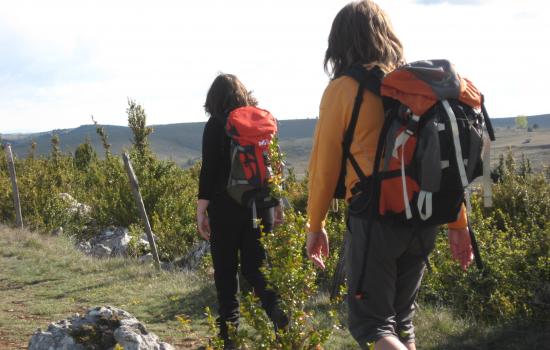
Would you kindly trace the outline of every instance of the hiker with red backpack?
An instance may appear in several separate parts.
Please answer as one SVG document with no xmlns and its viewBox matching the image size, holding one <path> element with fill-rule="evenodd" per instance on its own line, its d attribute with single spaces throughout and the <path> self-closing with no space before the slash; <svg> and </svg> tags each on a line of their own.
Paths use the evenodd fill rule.
<svg viewBox="0 0 550 350">
<path fill-rule="evenodd" d="M 274 323 L 276 329 L 285 328 L 288 323 L 288 318 L 279 307 L 277 294 L 268 288 L 260 269 L 266 258 L 266 253 L 260 241 L 260 222 L 263 232 L 270 232 L 282 219 L 282 210 L 277 199 L 271 196 L 267 183 L 271 172 L 268 148 L 277 131 L 276 119 L 268 112 L 257 107 L 257 101 L 236 76 L 229 74 L 221 74 L 216 77 L 208 91 L 204 107 L 206 112 L 210 117 L 205 126 L 202 143 L 202 163 L 200 172 L 197 211 L 198 232 L 203 239 L 210 241 L 219 310 L 218 324 L 220 337 L 224 342 L 224 349 L 234 349 L 235 347 L 228 334 L 228 324 L 238 327 L 239 313 L 237 269 L 240 261 L 241 272 L 253 288 L 267 314 Z"/>
<path fill-rule="evenodd" d="M 324 259 L 329 255 L 329 244 L 324 222 L 332 197 L 345 198 L 348 204 L 348 229 L 346 240 L 346 262 L 349 331 L 363 349 L 416 349 L 413 323 L 414 305 L 429 254 L 434 247 L 438 225 L 448 224 L 448 235 L 452 256 L 465 271 L 472 261 L 476 245 L 469 229 L 466 208 L 469 204 L 467 187 L 483 170 L 482 158 L 488 143 L 485 130 L 491 130 L 481 93 L 467 80 L 459 76 L 449 62 L 444 60 L 424 61 L 405 64 L 401 44 L 394 32 L 388 17 L 373 1 L 365 0 L 347 4 L 335 17 L 329 36 L 325 59 L 325 69 L 332 78 L 322 97 L 309 166 L 309 181 L 307 254 L 316 266 L 324 268 Z M 477 253 L 475 262 L 482 263 Z"/>
</svg>

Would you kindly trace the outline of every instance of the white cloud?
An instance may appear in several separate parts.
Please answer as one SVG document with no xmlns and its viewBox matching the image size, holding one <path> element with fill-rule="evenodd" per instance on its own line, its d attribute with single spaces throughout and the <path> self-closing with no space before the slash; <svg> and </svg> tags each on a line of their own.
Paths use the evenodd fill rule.
<svg viewBox="0 0 550 350">
<path fill-rule="evenodd" d="M 481 4 L 484 0 L 416 0 L 416 3 L 424 5 L 434 5 L 443 4 L 462 5 L 477 5 Z"/>
</svg>

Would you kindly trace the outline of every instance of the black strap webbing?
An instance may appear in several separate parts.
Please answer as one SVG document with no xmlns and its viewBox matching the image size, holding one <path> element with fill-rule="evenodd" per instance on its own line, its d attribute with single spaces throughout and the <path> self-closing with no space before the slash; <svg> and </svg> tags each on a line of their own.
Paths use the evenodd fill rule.
<svg viewBox="0 0 550 350">
<path fill-rule="evenodd" d="M 480 253 L 476 238 L 475 237 L 475 233 L 470 223 L 470 220 L 468 220 L 468 228 L 470 236 L 472 248 L 473 249 L 474 257 L 477 266 L 479 270 L 483 270 L 483 264 Z"/>
<path fill-rule="evenodd" d="M 366 177 L 361 170 L 357 161 L 350 153 L 350 149 L 355 131 L 363 98 L 364 89 L 367 89 L 377 95 L 380 95 L 380 84 L 384 74 L 379 67 L 375 67 L 369 70 L 368 70 L 361 65 L 357 65 L 350 68 L 345 74 L 356 80 L 359 84 L 355 100 L 349 125 L 345 132 L 342 146 L 343 148 L 343 154 L 341 167 L 340 180 L 341 182 L 345 178 L 346 172 L 346 163 L 348 158 L 361 181 L 366 180 Z"/>
<path fill-rule="evenodd" d="M 380 191 L 379 169 L 383 151 L 384 151 L 385 137 L 391 124 L 392 119 L 391 116 L 385 118 L 379 138 L 378 142 L 373 170 L 371 177 L 372 181 L 369 183 L 371 187 L 369 191 L 372 195 L 371 200 L 372 205 L 368 208 L 367 217 L 367 228 L 365 233 L 367 237 L 367 241 L 365 249 L 368 251 L 368 240 L 370 236 L 375 216 L 378 211 Z M 359 277 L 355 293 L 355 297 L 358 299 L 362 299 L 366 297 L 365 291 L 361 290 L 362 282 L 364 280 L 367 262 L 367 254 L 363 254 L 363 260 L 360 268 Z M 365 176 L 363 172 L 359 169 L 358 177 Z"/>
<path fill-rule="evenodd" d="M 484 104 L 484 95 L 481 95 L 481 106 L 484 119 L 487 130 L 488 133 L 491 141 L 495 141 L 495 136 L 493 127 L 490 119 Z"/>
</svg>

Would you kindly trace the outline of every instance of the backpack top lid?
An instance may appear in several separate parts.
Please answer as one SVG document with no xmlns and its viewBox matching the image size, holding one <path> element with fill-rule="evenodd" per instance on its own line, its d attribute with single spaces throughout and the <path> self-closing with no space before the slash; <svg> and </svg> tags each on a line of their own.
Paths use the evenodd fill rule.
<svg viewBox="0 0 550 350">
<path fill-rule="evenodd" d="M 226 132 L 232 139 L 241 145 L 257 145 L 264 146 L 268 144 L 277 132 L 277 122 L 270 112 L 253 106 L 243 106 L 235 109 L 229 113 L 226 125 Z"/>
<path fill-rule="evenodd" d="M 399 101 L 410 108 L 414 114 L 421 116 L 438 101 L 448 99 L 457 99 L 473 108 L 480 108 L 482 103 L 482 95 L 474 85 L 467 79 L 460 76 L 455 70 L 453 65 L 447 60 L 426 60 L 409 63 L 398 68 L 384 77 L 381 88 L 381 95 L 390 97 Z"/>
</svg>

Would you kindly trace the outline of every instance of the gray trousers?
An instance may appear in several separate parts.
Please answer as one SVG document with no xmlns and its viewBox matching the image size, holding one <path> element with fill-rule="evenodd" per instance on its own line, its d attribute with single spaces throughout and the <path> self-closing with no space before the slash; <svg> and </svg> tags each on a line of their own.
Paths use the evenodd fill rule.
<svg viewBox="0 0 550 350">
<path fill-rule="evenodd" d="M 415 337 L 412 321 L 414 313 L 414 302 L 420 286 L 425 267 L 425 258 L 434 248 L 437 226 L 419 229 L 414 229 L 399 224 L 377 221 L 373 221 L 367 240 L 367 220 L 351 216 L 349 220 L 349 229 L 346 247 L 346 269 L 348 288 L 348 307 L 349 331 L 363 349 L 368 349 L 368 344 L 375 342 L 385 336 L 395 336 L 405 343 L 414 341 Z M 363 280 L 359 281 L 361 267 L 365 262 Z M 355 296 L 357 290 L 362 292 L 362 299 Z"/>
</svg>

